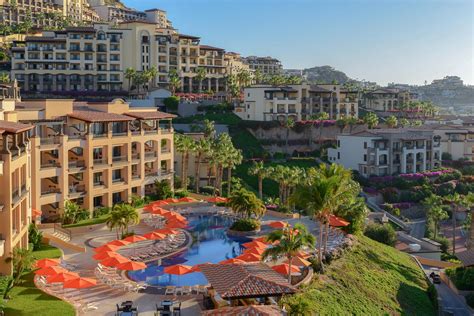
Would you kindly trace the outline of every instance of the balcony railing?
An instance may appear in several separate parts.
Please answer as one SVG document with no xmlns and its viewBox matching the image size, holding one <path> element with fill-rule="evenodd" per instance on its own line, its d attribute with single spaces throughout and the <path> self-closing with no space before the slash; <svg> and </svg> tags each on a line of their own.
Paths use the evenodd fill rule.
<svg viewBox="0 0 474 316">
<path fill-rule="evenodd" d="M 47 195 L 60 193 L 60 189 L 58 188 L 49 188 L 45 190 L 42 190 L 41 192 L 41 196 L 43 196 Z"/>
<path fill-rule="evenodd" d="M 157 153 L 155 152 L 145 152 L 145 159 L 150 159 L 155 158 L 157 157 Z"/>
<path fill-rule="evenodd" d="M 49 161 L 51 162 L 41 164 L 40 167 L 40 169 L 55 168 L 59 168 L 61 167 L 59 163 L 60 162 L 53 161 Z"/>
<path fill-rule="evenodd" d="M 79 161 L 72 161 L 68 163 L 69 168 L 85 168 L 85 161 L 81 160 Z"/>
<path fill-rule="evenodd" d="M 115 178 L 117 179 L 112 179 L 112 181 L 115 185 L 115 183 L 125 182 L 126 181 L 122 178 Z"/>
<path fill-rule="evenodd" d="M 109 164 L 108 163 L 106 158 L 97 158 L 99 159 L 95 159 L 93 160 L 94 166 L 105 165 Z"/>
<path fill-rule="evenodd" d="M 112 161 L 115 162 L 125 162 L 127 161 L 127 157 L 125 156 L 114 156 L 116 157 L 112 157 Z"/>
<path fill-rule="evenodd" d="M 60 144 L 60 137 L 58 136 L 49 136 L 46 138 L 41 138 L 41 142 L 40 140 L 41 145 L 47 145 Z"/>
<path fill-rule="evenodd" d="M 139 160 L 140 158 L 140 154 L 138 153 L 133 153 L 132 156 L 132 160 Z"/>
</svg>

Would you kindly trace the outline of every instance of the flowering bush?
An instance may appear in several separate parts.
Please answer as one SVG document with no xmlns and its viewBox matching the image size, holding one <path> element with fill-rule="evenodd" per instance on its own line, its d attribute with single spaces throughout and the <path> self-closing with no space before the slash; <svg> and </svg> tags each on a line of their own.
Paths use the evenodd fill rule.
<svg viewBox="0 0 474 316">
<path fill-rule="evenodd" d="M 370 187 L 365 187 L 363 188 L 364 192 L 365 192 L 369 194 L 378 194 L 378 190 L 374 188 Z"/>
<path fill-rule="evenodd" d="M 415 180 L 425 177 L 438 177 L 444 174 L 448 174 L 456 172 L 455 171 L 455 170 L 448 168 L 450 169 L 446 169 L 435 171 L 428 171 L 416 173 L 402 174 L 395 176 L 379 176 L 371 177 L 370 180 L 376 182 L 389 182 L 393 181 L 398 178 L 410 179 Z"/>
</svg>

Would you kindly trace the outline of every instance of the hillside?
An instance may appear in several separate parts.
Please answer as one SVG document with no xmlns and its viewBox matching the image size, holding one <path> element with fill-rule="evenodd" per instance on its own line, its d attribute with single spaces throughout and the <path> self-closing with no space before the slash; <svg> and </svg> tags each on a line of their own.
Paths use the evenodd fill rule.
<svg viewBox="0 0 474 316">
<path fill-rule="evenodd" d="M 316 83 L 330 83 L 336 81 L 341 84 L 351 80 L 344 72 L 337 70 L 330 66 L 318 66 L 310 68 L 304 69 L 303 73 L 307 78 L 308 81 Z"/>
<path fill-rule="evenodd" d="M 320 315 L 350 315 L 436 315 L 435 310 L 427 293 L 428 285 L 422 272 L 409 256 L 394 249 L 376 242 L 365 237 L 361 236 L 358 243 L 351 251 L 346 253 L 342 258 L 335 261 L 328 267 L 325 275 L 320 280 L 316 280 L 298 295 L 311 303 L 313 308 Z"/>
</svg>

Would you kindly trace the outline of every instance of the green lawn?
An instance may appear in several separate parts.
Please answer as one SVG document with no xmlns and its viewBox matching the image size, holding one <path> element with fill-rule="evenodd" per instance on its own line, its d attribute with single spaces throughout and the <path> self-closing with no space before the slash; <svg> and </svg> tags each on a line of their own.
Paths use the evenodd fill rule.
<svg viewBox="0 0 474 316">
<path fill-rule="evenodd" d="M 180 117 L 173 119 L 173 123 L 182 124 L 187 124 L 196 123 L 202 121 L 206 119 L 213 121 L 217 124 L 236 125 L 242 120 L 238 116 L 233 113 L 208 113 L 203 115 L 201 114 L 188 117 Z"/>
<path fill-rule="evenodd" d="M 40 316 L 64 316 L 75 315 L 75 309 L 69 304 L 45 293 L 36 288 L 33 281 L 34 273 L 32 272 L 22 277 L 23 283 L 13 289 L 10 293 L 12 299 L 8 301 L 4 310 L 7 316 L 27 316 L 31 315 Z M 54 247 L 48 245 L 44 245 L 41 249 L 33 252 L 36 259 L 49 258 L 59 258 L 61 254 L 60 250 Z"/>
<path fill-rule="evenodd" d="M 258 180 L 256 176 L 249 175 L 248 172 L 249 168 L 252 166 L 253 162 L 245 162 L 238 166 L 234 172 L 234 176 L 242 179 L 246 183 L 254 190 L 258 190 Z M 303 168 L 307 168 L 319 166 L 312 157 L 308 159 L 293 159 L 286 162 L 280 163 L 266 163 L 266 166 L 276 166 L 280 164 L 287 166 L 297 166 Z M 272 180 L 268 179 L 264 179 L 263 183 L 263 187 L 264 195 L 274 197 L 278 197 L 278 183 Z"/>
<path fill-rule="evenodd" d="M 314 309 L 320 315 L 437 315 L 427 292 L 428 285 L 423 272 L 408 255 L 362 236 L 358 238 L 361 243 L 354 247 L 352 251 L 346 253 L 342 258 L 335 261 L 328 267 L 326 273 L 321 279 L 317 279 L 299 294 L 312 303 Z"/>
<path fill-rule="evenodd" d="M 76 224 L 63 225 L 63 228 L 72 228 L 77 227 L 88 226 L 98 224 L 105 223 L 108 217 L 108 215 L 104 215 L 96 218 L 92 218 L 77 222 Z"/>
<path fill-rule="evenodd" d="M 266 152 L 259 141 L 250 133 L 247 129 L 235 126 L 229 128 L 229 133 L 232 138 L 232 141 L 235 147 L 242 150 L 243 157 L 248 159 L 251 158 L 263 158 Z"/>
</svg>

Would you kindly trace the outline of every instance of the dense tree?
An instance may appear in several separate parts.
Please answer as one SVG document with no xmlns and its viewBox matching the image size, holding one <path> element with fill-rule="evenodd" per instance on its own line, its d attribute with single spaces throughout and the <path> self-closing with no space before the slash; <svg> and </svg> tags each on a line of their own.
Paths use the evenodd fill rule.
<svg viewBox="0 0 474 316">
<path fill-rule="evenodd" d="M 261 219 L 265 213 L 266 209 L 261 200 L 257 198 L 254 193 L 244 188 L 238 190 L 234 190 L 229 198 L 228 206 L 231 207 L 232 211 L 239 215 L 240 217 L 250 219 L 248 218 L 252 218 Z"/>
<path fill-rule="evenodd" d="M 373 129 L 374 128 L 378 125 L 379 121 L 378 117 L 375 113 L 371 112 L 368 112 L 363 118 L 364 123 L 367 124 L 369 129 Z"/>
<path fill-rule="evenodd" d="M 268 177 L 270 176 L 269 169 L 264 166 L 264 162 L 262 161 L 255 161 L 248 171 L 250 175 L 253 175 L 257 176 L 259 198 L 263 200 L 263 180 Z"/>
<path fill-rule="evenodd" d="M 188 182 L 188 168 L 189 154 L 192 150 L 194 142 L 192 138 L 188 136 L 180 134 L 175 134 L 175 140 L 174 138 L 175 147 L 176 151 L 181 154 L 182 161 L 181 162 L 181 173 L 182 189 L 186 189 Z"/>
<path fill-rule="evenodd" d="M 386 124 L 387 124 L 389 128 L 396 128 L 398 124 L 398 119 L 394 116 L 393 115 L 389 116 L 386 120 Z"/>
</svg>

